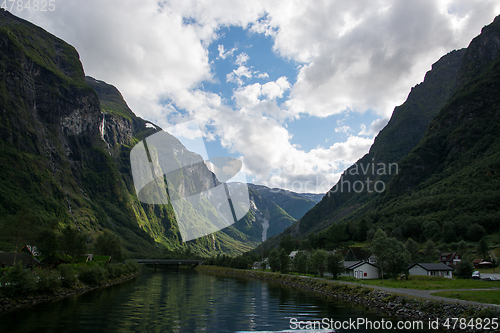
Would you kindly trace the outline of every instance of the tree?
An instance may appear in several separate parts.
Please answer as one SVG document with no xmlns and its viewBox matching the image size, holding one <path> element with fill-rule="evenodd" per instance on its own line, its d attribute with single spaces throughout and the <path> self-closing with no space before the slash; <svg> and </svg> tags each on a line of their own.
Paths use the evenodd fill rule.
<svg viewBox="0 0 500 333">
<path fill-rule="evenodd" d="M 430 240 L 429 240 L 425 243 L 424 248 L 424 255 L 425 261 L 430 262 L 432 262 L 437 259 L 436 258 L 437 255 L 435 243 Z"/>
<path fill-rule="evenodd" d="M 424 235 L 425 239 L 429 240 L 433 239 L 436 240 L 438 236 L 441 229 L 439 225 L 436 221 L 430 220 L 432 221 L 425 222 L 423 225 L 424 231 Z"/>
<path fill-rule="evenodd" d="M 291 236 L 289 235 L 285 235 L 287 236 L 283 236 L 280 241 L 280 248 L 284 249 L 287 254 L 288 254 L 291 252 L 295 249 L 295 245 L 293 240 Z"/>
<path fill-rule="evenodd" d="M 8 215 L 0 221 L 0 242 L 1 246 L 0 250 L 18 252 L 25 244 L 32 245 L 36 243 L 37 236 L 40 230 L 40 226 L 42 222 L 39 217 L 22 211 L 14 215 Z"/>
<path fill-rule="evenodd" d="M 280 272 L 284 274 L 288 273 L 289 269 L 289 256 L 285 250 L 285 249 L 282 248 L 279 253 L 279 260 Z"/>
<path fill-rule="evenodd" d="M 472 260 L 468 257 L 462 257 L 462 258 L 455 268 L 455 274 L 458 278 L 462 278 L 467 279 L 471 278 L 474 268 L 472 262 Z"/>
<path fill-rule="evenodd" d="M 465 241 L 463 240 L 462 240 L 458 243 L 457 248 L 457 252 L 460 257 L 462 257 L 464 256 L 467 249 L 467 245 Z"/>
<path fill-rule="evenodd" d="M 336 254 L 332 254 L 328 255 L 327 260 L 327 271 L 331 273 L 332 274 L 334 279 L 336 279 L 339 275 L 343 273 L 345 269 L 344 268 L 343 259 L 344 259 L 341 253 L 334 253 Z"/>
<path fill-rule="evenodd" d="M 68 226 L 63 229 L 59 242 L 61 251 L 67 255 L 71 255 L 72 256 L 77 255 L 81 255 L 87 252 L 86 240 L 84 235 L 80 234 L 76 229 Z"/>
<path fill-rule="evenodd" d="M 269 265 L 272 271 L 275 272 L 280 269 L 279 255 L 278 251 L 275 249 L 273 249 L 269 254 L 268 259 Z"/>
<path fill-rule="evenodd" d="M 38 235 L 35 240 L 37 249 L 43 257 L 43 260 L 48 263 L 54 263 L 57 258 L 57 252 L 59 248 L 59 244 L 57 239 L 57 235 L 55 230 L 48 228 L 44 228 Z"/>
<path fill-rule="evenodd" d="M 376 258 L 376 262 L 381 272 L 382 280 L 384 276 L 384 272 L 393 277 L 405 272 L 410 260 L 410 255 L 404 246 L 403 243 L 392 237 L 389 238 L 381 229 L 378 229 L 372 242 L 371 249 Z"/>
<path fill-rule="evenodd" d="M 313 270 L 315 275 L 318 275 L 323 278 L 325 270 L 326 266 L 327 256 L 328 255 L 326 251 L 321 249 L 318 249 L 313 252 L 311 256 L 311 267 Z"/>
<path fill-rule="evenodd" d="M 386 269 L 386 273 L 390 276 L 394 278 L 403 273 L 407 273 L 406 269 L 410 262 L 410 255 L 404 246 L 403 243 L 394 238 L 388 238 L 389 245 L 384 253 L 383 263 Z"/>
<path fill-rule="evenodd" d="M 489 255 L 489 246 L 485 238 L 484 237 L 479 241 L 478 245 L 477 252 L 481 255 L 484 260 L 488 260 L 487 259 Z"/>
<path fill-rule="evenodd" d="M 408 238 L 405 246 L 410 256 L 410 262 L 414 263 L 418 262 L 419 256 L 419 247 L 418 243 L 413 240 L 412 238 Z"/>
<path fill-rule="evenodd" d="M 375 234 L 375 230 L 372 228 L 370 228 L 367 233 L 367 236 L 366 241 L 371 242 L 373 239 Z"/>
<path fill-rule="evenodd" d="M 480 240 L 486 233 L 485 229 L 480 225 L 476 223 L 473 223 L 469 228 L 467 232 L 467 237 L 470 241 L 474 241 L 476 242 Z"/>
<path fill-rule="evenodd" d="M 366 240 L 367 236 L 368 228 L 368 224 L 366 220 L 364 219 L 363 219 L 359 222 L 357 230 L 354 236 L 354 239 L 362 242 Z"/>
<path fill-rule="evenodd" d="M 293 264 L 294 270 L 300 274 L 305 273 L 307 270 L 307 261 L 308 257 L 305 251 L 299 251 L 296 255 L 293 261 Z"/>
<path fill-rule="evenodd" d="M 403 236 L 402 235 L 402 229 L 399 227 L 397 227 L 393 229 L 391 233 L 391 237 L 394 238 L 398 240 L 402 240 Z"/>
<path fill-rule="evenodd" d="M 111 256 L 112 260 L 117 261 L 122 261 L 122 251 L 121 242 L 119 237 L 107 231 L 105 231 L 97 237 L 94 249 L 97 254 L 103 255 L 107 255 Z"/>
</svg>

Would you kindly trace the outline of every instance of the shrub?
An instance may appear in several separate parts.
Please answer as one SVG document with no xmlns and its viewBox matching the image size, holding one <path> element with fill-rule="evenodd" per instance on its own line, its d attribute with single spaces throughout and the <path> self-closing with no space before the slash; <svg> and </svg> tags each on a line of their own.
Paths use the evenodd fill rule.
<svg viewBox="0 0 500 333">
<path fill-rule="evenodd" d="M 29 294 L 37 289 L 37 281 L 35 276 L 30 270 L 25 270 L 20 262 L 16 262 L 12 268 L 10 268 L 2 279 L 3 289 L 4 293 L 8 296 L 23 296 Z"/>
<path fill-rule="evenodd" d="M 94 266 L 87 267 L 85 268 L 80 272 L 78 277 L 80 281 L 81 281 L 89 285 L 97 285 L 102 283 L 106 278 L 107 277 L 106 270 L 101 267 L 102 266 L 96 265 L 92 265 Z"/>
<path fill-rule="evenodd" d="M 77 279 L 76 272 L 72 266 L 67 264 L 62 264 L 57 267 L 57 269 L 59 272 L 61 278 L 61 282 L 64 287 L 70 287 L 74 286 L 77 282 Z"/>
<path fill-rule="evenodd" d="M 51 270 L 37 269 L 35 272 L 38 278 L 37 285 L 37 290 L 41 293 L 53 293 L 61 286 L 61 282 L 59 274 L 55 271 Z"/>
<path fill-rule="evenodd" d="M 127 272 L 127 268 L 126 265 L 119 263 L 121 264 L 107 264 L 105 267 L 107 271 L 108 275 L 108 277 L 112 279 L 117 278 L 121 276 Z"/>
<path fill-rule="evenodd" d="M 127 261 L 125 265 L 124 265 L 126 269 L 126 273 L 135 273 L 140 271 L 140 266 L 137 262 L 133 261 Z"/>
</svg>

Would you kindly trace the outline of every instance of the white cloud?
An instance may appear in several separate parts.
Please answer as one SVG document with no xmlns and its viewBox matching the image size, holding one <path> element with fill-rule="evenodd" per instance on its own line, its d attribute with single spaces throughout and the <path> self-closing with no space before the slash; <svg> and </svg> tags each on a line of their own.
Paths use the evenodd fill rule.
<svg viewBox="0 0 500 333">
<path fill-rule="evenodd" d="M 244 52 L 239 54 L 238 54 L 235 61 L 235 64 L 242 66 L 244 64 L 249 60 L 249 56 L 245 53 Z"/>
<path fill-rule="evenodd" d="M 239 67 L 226 75 L 227 82 L 232 82 L 236 83 L 241 86 L 244 82 L 242 78 L 243 77 L 247 78 L 251 78 L 253 75 L 249 68 L 245 67 L 247 66 L 240 65 Z"/>
<path fill-rule="evenodd" d="M 168 101 L 196 116 L 208 140 L 220 139 L 222 144 L 242 156 L 245 170 L 261 182 L 291 188 L 293 183 L 303 185 L 318 178 L 319 183 L 335 182 L 343 170 L 369 150 L 372 138 L 385 124 L 395 106 L 403 102 L 411 88 L 421 81 L 432 63 L 451 50 L 464 47 L 500 12 L 500 4 L 495 0 L 403 1 L 389 0 L 331 1 L 306 3 L 298 0 L 169 0 L 158 6 L 158 1 L 131 1 L 66 0 L 58 3 L 55 12 L 22 12 L 18 14 L 72 44 L 79 52 L 87 74 L 117 86 L 130 106 L 138 115 L 164 127 L 174 120 L 172 105 L 158 102 Z M 244 85 L 251 78 L 267 79 L 270 75 L 251 69 L 247 53 L 240 53 L 236 59 L 237 68 L 227 75 L 227 80 L 239 84 L 234 91 L 235 109 L 228 108 L 219 95 L 201 90 L 201 83 L 213 80 L 207 47 L 219 38 L 217 29 L 234 25 L 271 36 L 274 42 L 273 51 L 284 59 L 290 59 L 301 64 L 296 81 L 285 77 L 261 84 Z M 305 151 L 292 144 L 285 120 L 302 114 L 323 117 L 344 112 L 364 112 L 369 109 L 374 110 L 381 118 L 360 131 L 357 136 L 350 135 L 345 142 L 334 143 L 329 147 Z M 234 56 L 236 48 L 228 50 L 219 44 L 218 55 L 221 59 Z M 285 104 L 277 104 L 276 99 L 284 96 L 285 92 L 290 94 Z M 336 126 L 346 129 L 341 120 Z M 322 190 L 328 190 L 328 185 L 323 185 Z"/>
<path fill-rule="evenodd" d="M 335 128 L 335 132 L 338 133 L 342 133 L 349 134 L 347 133 L 352 132 L 352 130 L 349 126 L 345 125 L 340 127 Z"/>
<path fill-rule="evenodd" d="M 224 59 L 229 56 L 232 56 L 233 54 L 237 49 L 238 48 L 231 48 L 231 49 L 226 51 L 224 45 L 220 44 L 221 45 L 218 45 L 219 58 Z"/>
</svg>

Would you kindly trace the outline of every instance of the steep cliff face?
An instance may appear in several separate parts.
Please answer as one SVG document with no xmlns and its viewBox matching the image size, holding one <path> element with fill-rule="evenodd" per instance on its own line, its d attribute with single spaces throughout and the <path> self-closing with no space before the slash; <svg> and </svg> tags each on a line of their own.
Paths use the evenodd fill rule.
<svg viewBox="0 0 500 333">
<path fill-rule="evenodd" d="M 68 225 L 75 226 L 81 231 L 89 234 L 89 244 L 103 230 L 110 230 L 121 238 L 127 256 L 158 256 L 158 248 L 175 249 L 190 249 L 201 254 L 216 253 L 235 254 L 253 248 L 257 244 L 251 237 L 233 227 L 183 244 L 171 205 L 150 205 L 139 202 L 133 183 L 130 160 L 130 152 L 134 145 L 162 129 L 134 115 L 116 88 L 103 82 L 85 76 L 77 53 L 74 48 L 43 30 L 0 9 L 0 162 L 3 168 L 0 177 L 0 250 L 10 251 L 20 242 L 32 243 L 36 232 L 44 228 L 56 229 Z M 203 163 L 183 170 L 192 182 L 182 182 L 175 190 L 179 193 L 187 191 L 197 182 L 215 185 L 218 181 Z M 173 162 L 202 158 L 188 151 L 178 140 L 166 133 L 169 143 L 165 148 Z M 201 217 L 193 215 L 194 220 Z"/>
<path fill-rule="evenodd" d="M 465 49 L 451 52 L 438 60 L 426 74 L 423 82 L 412 88 L 405 103 L 395 108 L 392 117 L 388 123 L 376 138 L 369 152 L 344 172 L 339 182 L 323 198 L 321 202 L 312 209 L 296 224 L 294 229 L 289 231 L 295 236 L 303 235 L 313 231 L 318 232 L 334 222 L 346 216 L 355 212 L 369 201 L 374 199 L 386 190 L 386 186 L 400 170 L 398 162 L 414 148 L 422 138 L 429 124 L 456 89 L 459 70 L 462 58 L 465 53 Z"/>
<path fill-rule="evenodd" d="M 332 242 L 351 240 L 363 240 L 367 235 L 367 230 L 380 228 L 394 237 L 404 239 L 410 237 L 419 242 L 430 240 L 437 242 L 477 241 L 485 235 L 498 232 L 500 217 L 500 88 L 500 16 L 493 23 L 483 28 L 481 34 L 473 40 L 465 51 L 457 71 L 456 61 L 454 68 L 456 80 L 450 94 L 441 94 L 443 86 L 431 85 L 423 97 L 437 96 L 435 92 L 448 97 L 436 104 L 440 106 L 437 114 L 432 120 L 415 148 L 399 161 L 399 173 L 392 177 L 385 192 L 363 201 L 354 201 L 363 196 L 355 195 L 346 203 L 340 202 L 340 209 L 335 206 L 335 201 L 326 198 L 305 216 L 300 222 L 301 226 L 315 216 L 320 225 L 335 221 L 340 222 L 326 229 L 318 230 L 312 221 L 307 230 L 320 231 L 313 240 L 323 245 L 332 246 Z M 430 73 L 435 70 L 435 66 L 420 86 L 423 90 Z M 336 237 L 341 230 L 343 237 Z M 409 96 L 409 102 L 416 87 Z M 412 124 L 404 124 L 403 129 Z M 376 149 L 373 145 L 370 154 Z M 382 137 L 382 131 L 377 140 Z"/>
<path fill-rule="evenodd" d="M 139 248 L 130 244 L 141 245 L 146 252 L 155 249 L 154 240 L 136 223 L 130 223 L 125 215 L 130 210 L 121 178 L 101 134 L 100 127 L 104 118 L 96 92 L 86 83 L 78 54 L 70 45 L 39 28 L 2 10 L 0 14 L 0 135 L 1 163 L 3 170 L 1 178 L 0 227 L 5 229 L 8 225 L 18 225 L 19 233 L 15 242 L 30 242 L 27 230 L 34 231 L 44 228 L 54 228 L 58 225 L 74 225 L 81 231 L 89 233 L 91 239 L 105 227 L 121 235 L 130 253 Z M 3 250 L 12 250 L 13 238 L 8 234 L 2 234 Z M 109 197 L 108 207 L 92 199 L 97 197 Z M 123 229 L 130 227 L 129 235 L 125 238 Z"/>
</svg>

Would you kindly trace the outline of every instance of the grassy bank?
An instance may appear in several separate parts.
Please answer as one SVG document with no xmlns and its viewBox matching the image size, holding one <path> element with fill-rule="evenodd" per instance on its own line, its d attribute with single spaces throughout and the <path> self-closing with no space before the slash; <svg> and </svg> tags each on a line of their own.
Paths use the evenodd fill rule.
<svg viewBox="0 0 500 333">
<path fill-rule="evenodd" d="M 488 304 L 495 304 L 500 305 L 500 290 L 458 290 L 456 291 L 444 291 L 433 293 L 431 294 L 433 295 L 451 298 L 455 299 L 471 301 L 483 303 Z"/>
<path fill-rule="evenodd" d="M 420 276 L 410 276 L 408 280 L 404 279 L 398 280 L 366 280 L 350 279 L 347 281 L 354 281 L 360 283 L 374 286 L 409 289 L 428 290 L 459 289 L 487 289 L 500 288 L 500 283 L 495 281 L 487 281 L 467 279 L 450 279 L 442 277 Z"/>
</svg>

